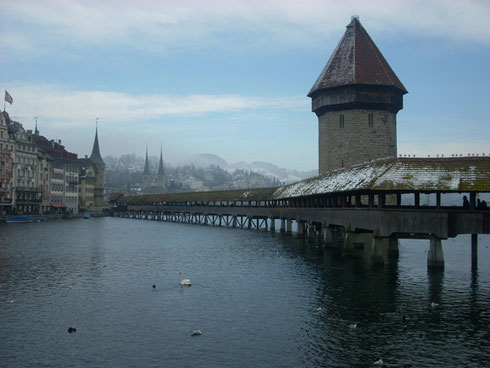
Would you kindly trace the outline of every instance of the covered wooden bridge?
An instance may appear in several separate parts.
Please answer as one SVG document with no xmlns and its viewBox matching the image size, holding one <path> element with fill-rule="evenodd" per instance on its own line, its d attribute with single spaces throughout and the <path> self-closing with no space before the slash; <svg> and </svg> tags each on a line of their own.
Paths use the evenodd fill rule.
<svg viewBox="0 0 490 368">
<path fill-rule="evenodd" d="M 472 234 L 473 259 L 476 263 L 477 234 L 490 234 L 490 212 L 486 207 L 485 199 L 490 192 L 490 157 L 466 157 L 462 158 L 418 158 L 382 160 L 339 170 L 283 187 L 208 192 L 168 193 L 126 197 L 122 196 L 113 202 L 113 213 L 117 216 L 224 226 L 276 229 L 276 221 L 280 221 L 280 231 L 292 232 L 295 224 L 297 236 L 306 236 L 311 239 L 321 238 L 324 244 L 331 246 L 340 246 L 345 255 L 351 254 L 355 248 L 365 249 L 374 263 L 386 262 L 388 255 L 397 253 L 399 238 L 430 238 L 430 248 L 428 263 L 430 267 L 442 267 L 444 263 L 441 240 L 461 234 Z"/>
</svg>

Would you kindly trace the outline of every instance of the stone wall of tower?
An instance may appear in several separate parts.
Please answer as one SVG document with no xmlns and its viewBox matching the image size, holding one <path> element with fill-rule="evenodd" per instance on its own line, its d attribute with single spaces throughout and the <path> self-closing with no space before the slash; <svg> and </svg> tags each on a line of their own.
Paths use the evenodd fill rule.
<svg viewBox="0 0 490 368">
<path fill-rule="evenodd" d="M 330 111 L 319 116 L 319 174 L 324 174 L 329 171 L 377 159 L 397 156 L 396 121 L 396 114 L 383 110 L 352 109 L 350 110 Z"/>
</svg>

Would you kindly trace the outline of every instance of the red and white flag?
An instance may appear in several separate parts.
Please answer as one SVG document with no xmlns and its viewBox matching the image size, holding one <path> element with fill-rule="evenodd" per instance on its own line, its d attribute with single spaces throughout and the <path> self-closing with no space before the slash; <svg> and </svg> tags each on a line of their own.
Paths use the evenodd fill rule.
<svg viewBox="0 0 490 368">
<path fill-rule="evenodd" d="M 12 105 L 13 103 L 13 99 L 11 95 L 5 90 L 5 101 Z"/>
</svg>

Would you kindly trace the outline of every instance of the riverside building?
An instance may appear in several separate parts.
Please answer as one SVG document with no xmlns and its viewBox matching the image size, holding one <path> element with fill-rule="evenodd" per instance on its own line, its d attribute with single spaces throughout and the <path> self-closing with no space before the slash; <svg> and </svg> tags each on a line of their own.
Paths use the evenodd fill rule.
<svg viewBox="0 0 490 368">
<path fill-rule="evenodd" d="M 34 131 L 25 129 L 21 123 L 12 120 L 7 112 L 3 110 L 0 114 L 0 217 L 8 215 L 66 214 L 76 215 L 80 212 L 102 212 L 104 205 L 104 177 L 105 165 L 100 154 L 97 131 L 95 137 L 92 154 L 89 158 L 79 160 L 77 154 L 68 151 L 60 140 L 51 140 L 39 134 L 36 124 Z"/>
</svg>

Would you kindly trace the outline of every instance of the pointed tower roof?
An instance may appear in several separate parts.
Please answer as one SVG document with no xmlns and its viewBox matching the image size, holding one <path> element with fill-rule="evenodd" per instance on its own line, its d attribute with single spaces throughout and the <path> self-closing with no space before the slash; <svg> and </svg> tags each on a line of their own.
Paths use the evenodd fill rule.
<svg viewBox="0 0 490 368">
<path fill-rule="evenodd" d="M 158 173 L 157 175 L 164 175 L 164 171 L 163 158 L 162 148 L 161 146 L 161 150 L 160 159 Z"/>
<path fill-rule="evenodd" d="M 145 163 L 143 175 L 150 175 L 149 165 L 148 154 L 148 147 L 147 145 L 146 152 Z"/>
<path fill-rule="evenodd" d="M 404 95 L 407 91 L 366 31 L 361 24 L 357 17 L 352 17 L 350 24 L 346 27 L 347 29 L 328 62 L 310 91 L 308 96 L 312 98 L 316 91 L 331 88 L 339 87 L 349 85 L 362 85 L 391 86 L 400 90 Z"/>
<path fill-rule="evenodd" d="M 99 148 L 98 135 L 98 129 L 96 125 L 96 132 L 93 147 L 92 152 L 90 158 L 91 161 L 96 164 L 104 164 L 104 162 L 101 156 Z"/>
</svg>

